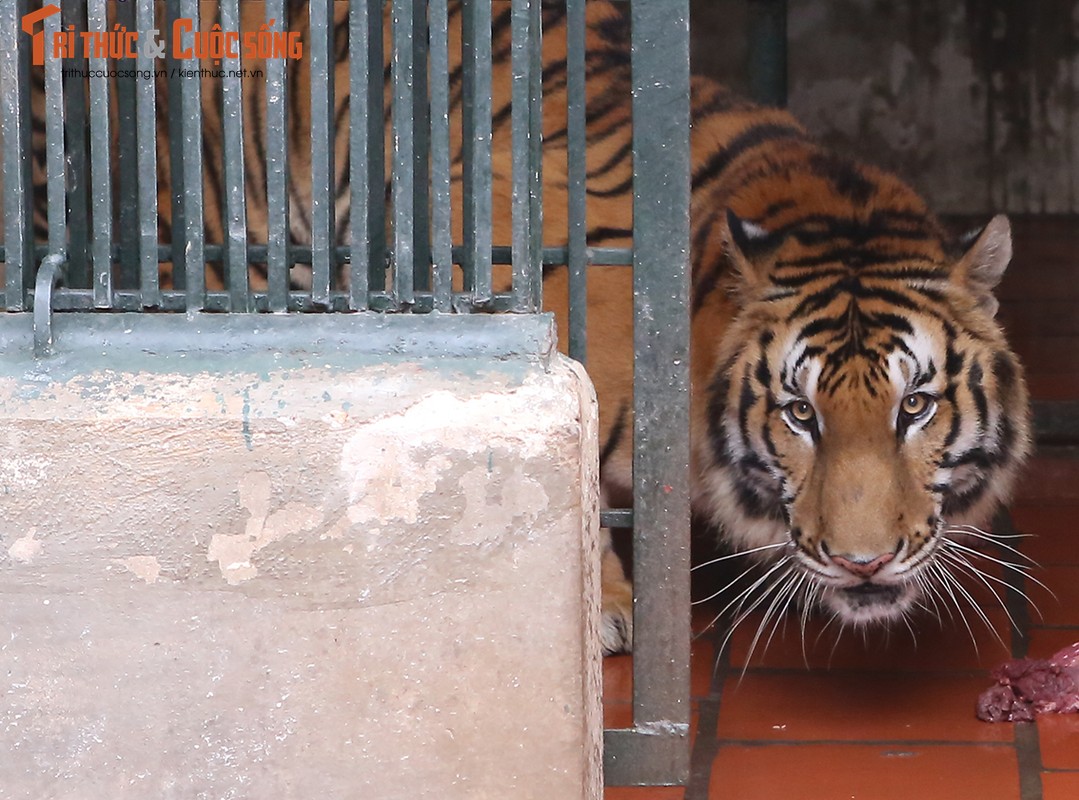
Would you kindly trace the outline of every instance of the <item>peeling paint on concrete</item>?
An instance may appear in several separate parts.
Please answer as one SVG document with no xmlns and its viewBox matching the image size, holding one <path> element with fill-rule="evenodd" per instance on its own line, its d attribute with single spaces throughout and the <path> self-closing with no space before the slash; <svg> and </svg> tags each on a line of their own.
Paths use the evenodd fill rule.
<svg viewBox="0 0 1079 800">
<path fill-rule="evenodd" d="M 27 490 L 36 489 L 45 482 L 51 462 L 47 459 L 40 456 L 24 456 L 16 454 L 6 455 L 0 459 L 0 487 L 5 486 Z"/>
<path fill-rule="evenodd" d="M 36 528 L 31 528 L 28 533 L 24 536 L 15 540 L 8 549 L 8 556 L 14 561 L 21 563 L 30 563 L 40 553 L 42 546 L 42 542 L 35 538 Z"/>
<path fill-rule="evenodd" d="M 290 502 L 270 513 L 271 493 L 271 478 L 266 472 L 256 471 L 244 475 L 239 483 L 240 504 L 250 512 L 243 535 L 214 534 L 210 541 L 206 557 L 209 562 L 217 561 L 223 577 L 233 586 L 258 576 L 258 570 L 251 562 L 252 555 L 290 534 L 302 534 L 316 529 L 323 524 L 324 514 L 318 509 L 298 501 Z"/>
<path fill-rule="evenodd" d="M 147 555 L 145 556 L 133 556 L 118 560 L 119 564 L 147 584 L 153 584 L 157 581 L 161 570 L 160 565 L 156 557 Z"/>
<path fill-rule="evenodd" d="M 496 481 L 486 467 L 476 467 L 461 477 L 460 485 L 465 497 L 466 506 L 463 518 L 469 523 L 455 526 L 451 537 L 454 542 L 465 545 L 481 545 L 501 539 L 508 533 L 518 529 L 527 532 L 536 518 L 549 505 L 549 498 L 541 483 L 524 472 L 520 464 L 515 464 L 510 474 L 496 474 Z"/>
<path fill-rule="evenodd" d="M 41 488 L 6 506 L 3 549 L 8 617 L 20 620 L 17 636 L 3 642 L 7 712 L 0 715 L 0 749 L 19 756 L 0 761 L 0 794 L 24 797 L 98 796 L 372 797 L 399 800 L 427 791 L 447 800 L 493 797 L 598 798 L 600 773 L 581 766 L 600 740 L 599 687 L 581 676 L 599 674 L 590 624 L 581 623 L 594 595 L 595 416 L 585 380 L 559 356 L 534 360 L 368 366 L 334 371 L 306 354 L 264 374 L 230 351 L 199 373 L 186 358 L 179 375 L 134 371 L 94 385 L 81 403 L 82 382 L 53 371 L 36 401 L 20 398 L 23 376 L 0 373 L 5 451 L 50 460 Z M 371 519 L 373 495 L 413 497 L 401 518 Z M 250 451 L 241 432 L 243 388 L 249 388 Z M 30 569 L 18 566 L 6 552 L 25 555 L 41 542 Z M 375 466 L 385 456 L 381 472 L 397 477 L 379 485 Z M 73 358 L 70 368 L 106 374 Z"/>
</svg>

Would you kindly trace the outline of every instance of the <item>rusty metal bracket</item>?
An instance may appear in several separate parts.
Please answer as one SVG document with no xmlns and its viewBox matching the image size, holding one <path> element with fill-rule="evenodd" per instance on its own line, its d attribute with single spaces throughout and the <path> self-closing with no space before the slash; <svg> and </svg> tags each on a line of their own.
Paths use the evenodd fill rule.
<svg viewBox="0 0 1079 800">
<path fill-rule="evenodd" d="M 62 269 L 67 258 L 61 254 L 51 254 L 44 258 L 37 273 L 34 292 L 33 321 L 33 349 L 35 358 L 42 358 L 51 354 L 54 341 L 52 322 L 52 305 L 53 291 L 61 282 L 63 276 Z"/>
</svg>

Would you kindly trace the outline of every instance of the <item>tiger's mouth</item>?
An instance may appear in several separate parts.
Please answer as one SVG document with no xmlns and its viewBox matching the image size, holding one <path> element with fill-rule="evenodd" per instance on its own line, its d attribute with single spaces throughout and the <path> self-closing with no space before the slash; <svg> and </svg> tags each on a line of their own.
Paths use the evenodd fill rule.
<svg viewBox="0 0 1079 800">
<path fill-rule="evenodd" d="M 867 582 L 849 587 L 835 587 L 822 598 L 824 605 L 832 610 L 842 620 L 858 623 L 882 623 L 901 618 L 914 604 L 917 597 L 917 589 L 913 583 L 893 584 L 884 584 Z"/>
</svg>

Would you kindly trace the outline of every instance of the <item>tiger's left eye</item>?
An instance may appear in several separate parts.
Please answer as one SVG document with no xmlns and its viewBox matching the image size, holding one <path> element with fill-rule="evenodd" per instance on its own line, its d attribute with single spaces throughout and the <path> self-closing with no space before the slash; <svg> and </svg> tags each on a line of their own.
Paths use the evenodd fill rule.
<svg viewBox="0 0 1079 800">
<path fill-rule="evenodd" d="M 902 401 L 900 407 L 901 414 L 909 420 L 914 420 L 922 417 L 928 413 L 933 407 L 935 401 L 930 395 L 923 393 L 913 393 L 905 396 Z"/>
</svg>

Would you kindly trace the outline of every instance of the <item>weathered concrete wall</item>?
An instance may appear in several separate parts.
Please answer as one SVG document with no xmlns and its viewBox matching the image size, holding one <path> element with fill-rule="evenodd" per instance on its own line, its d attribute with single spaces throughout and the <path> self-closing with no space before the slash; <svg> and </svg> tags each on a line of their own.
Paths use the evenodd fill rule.
<svg viewBox="0 0 1079 800">
<path fill-rule="evenodd" d="M 789 0 L 790 108 L 826 143 L 901 173 L 926 195 L 938 211 L 960 214 L 1007 212 L 1079 212 L 1079 4 L 1074 0 L 1015 2 L 1008 0 L 826 0 Z M 743 3 L 694 0 L 692 19 L 695 67 L 735 86 L 744 86 L 745 22 Z"/>
<path fill-rule="evenodd" d="M 550 321 L 502 322 L 533 327 L 526 347 L 469 358 L 448 351 L 472 329 L 441 328 L 450 346 L 441 357 L 419 357 L 421 329 L 401 327 L 390 362 L 345 347 L 361 333 L 289 348 L 272 329 L 248 339 L 216 331 L 235 351 L 199 355 L 161 332 L 137 338 L 161 318 L 146 317 L 97 337 L 76 334 L 77 320 L 59 317 L 58 357 L 38 364 L 27 358 L 28 340 L 0 318 L 0 619 L 0 798 L 102 798 L 596 798 L 600 797 L 596 561 L 596 448 L 594 396 L 582 371 L 544 345 Z"/>
</svg>

